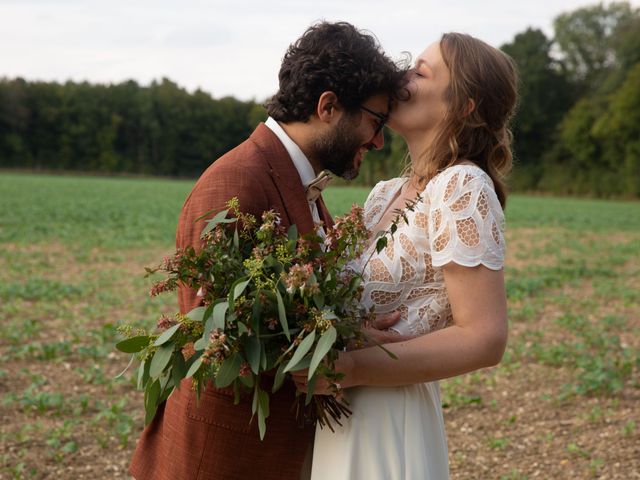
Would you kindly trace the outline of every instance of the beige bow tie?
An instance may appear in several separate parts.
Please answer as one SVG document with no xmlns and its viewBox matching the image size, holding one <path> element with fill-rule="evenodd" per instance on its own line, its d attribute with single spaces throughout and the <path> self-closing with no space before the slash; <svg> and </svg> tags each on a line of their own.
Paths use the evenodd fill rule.
<svg viewBox="0 0 640 480">
<path fill-rule="evenodd" d="M 322 171 L 306 188 L 306 197 L 309 202 L 315 202 L 319 198 L 321 194 L 323 189 L 329 184 L 333 177 L 326 171 Z"/>
</svg>

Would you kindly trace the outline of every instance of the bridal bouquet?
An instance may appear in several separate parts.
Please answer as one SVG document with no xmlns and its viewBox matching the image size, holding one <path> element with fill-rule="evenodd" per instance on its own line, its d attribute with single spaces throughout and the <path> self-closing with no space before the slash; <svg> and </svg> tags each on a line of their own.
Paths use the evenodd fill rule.
<svg viewBox="0 0 640 480">
<path fill-rule="evenodd" d="M 349 215 L 338 218 L 323 240 L 315 234 L 299 237 L 295 225 L 286 231 L 280 225 L 278 214 L 272 211 L 264 212 L 260 222 L 253 216 L 241 212 L 237 199 L 232 199 L 225 210 L 208 219 L 202 233 L 202 248 L 197 250 L 192 247 L 181 249 L 155 269 L 146 268 L 149 275 L 164 271 L 166 278 L 154 284 L 150 292 L 152 296 L 175 289 L 182 284 L 197 291 L 202 305 L 185 314 L 159 318 L 157 333 L 135 332 L 131 325 L 120 329 L 128 338 L 115 345 L 120 351 L 133 354 L 140 359 L 137 380 L 138 388 L 145 391 L 144 401 L 147 424 L 153 419 L 157 408 L 185 378 L 191 378 L 198 396 L 211 380 L 217 388 L 232 388 L 237 402 L 244 393 L 253 394 L 253 415 L 257 414 L 260 437 L 264 437 L 269 409 L 269 393 L 261 380 L 264 376 L 272 378 L 272 393 L 280 389 L 288 372 L 308 369 L 309 391 L 305 398 L 299 394 L 297 414 L 300 421 L 310 417 L 324 426 L 350 413 L 347 406 L 333 396 L 313 396 L 314 382 L 321 375 L 338 382 L 341 376 L 334 371 L 334 363 L 340 351 L 350 345 L 363 343 L 361 323 L 369 313 L 360 311 L 361 276 L 347 268 L 347 264 L 361 255 L 366 247 L 369 234 L 364 225 L 361 208 L 354 205 Z"/>
</svg>

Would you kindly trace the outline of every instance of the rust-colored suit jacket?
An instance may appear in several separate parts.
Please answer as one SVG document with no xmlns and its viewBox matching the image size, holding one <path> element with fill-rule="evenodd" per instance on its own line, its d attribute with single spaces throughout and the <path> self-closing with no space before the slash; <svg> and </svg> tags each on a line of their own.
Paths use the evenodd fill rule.
<svg viewBox="0 0 640 480">
<path fill-rule="evenodd" d="M 185 380 L 160 407 L 152 423 L 146 427 L 137 445 L 129 471 L 138 480 L 299 480 L 300 472 L 314 433 L 313 427 L 299 428 L 290 409 L 294 401 L 295 387 L 290 381 L 272 396 L 265 440 L 260 442 L 256 418 L 250 425 L 251 411 L 250 400 L 242 400 L 239 405 L 233 405 L 233 394 L 227 389 L 206 388 L 197 402 L 189 380 Z M 196 218 L 211 210 L 223 210 L 227 201 L 234 196 L 239 198 L 241 209 L 260 218 L 263 211 L 273 209 L 280 212 L 284 227 L 295 224 L 301 234 L 312 231 L 314 225 L 299 174 L 285 148 L 269 128 L 260 123 L 249 139 L 214 162 L 199 179 L 183 206 L 177 230 L 177 246 L 199 245 L 204 220 L 195 223 Z M 186 313 L 199 305 L 199 299 L 193 290 L 182 287 L 179 291 L 180 311 Z M 319 200 L 319 214 L 326 224 L 331 224 L 332 220 L 324 204 Z"/>
</svg>

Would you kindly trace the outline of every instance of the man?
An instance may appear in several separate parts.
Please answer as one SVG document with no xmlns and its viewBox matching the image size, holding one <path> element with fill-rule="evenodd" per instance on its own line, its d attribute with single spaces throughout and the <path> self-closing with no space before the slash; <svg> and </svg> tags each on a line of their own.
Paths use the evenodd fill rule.
<svg viewBox="0 0 640 480">
<path fill-rule="evenodd" d="M 258 126 L 249 139 L 213 163 L 200 178 L 183 206 L 177 232 L 177 246 L 198 245 L 203 221 L 195 222 L 204 212 L 223 209 L 230 198 L 238 197 L 241 209 L 260 218 L 263 211 L 273 209 L 279 212 L 284 226 L 296 224 L 301 235 L 312 231 L 319 220 L 331 226 L 332 220 L 319 193 L 326 182 L 322 172 L 326 169 L 349 180 L 356 176 L 366 150 L 382 148 L 384 142 L 382 128 L 388 116 L 391 97 L 403 86 L 403 72 L 382 53 L 374 37 L 357 31 L 351 24 L 322 22 L 311 27 L 286 52 L 279 75 L 279 90 L 266 107 L 271 118 Z M 289 381 L 271 398 L 266 437 L 260 441 L 255 420 L 250 425 L 251 409 L 250 400 L 243 399 L 239 405 L 233 405 L 233 392 L 227 389 L 206 388 L 198 402 L 187 379 L 158 410 L 153 422 L 142 433 L 129 472 L 138 480 L 185 480 L 260 479 L 297 480 L 313 437 L 313 427 L 299 428 L 291 410 L 296 387 Z M 194 291 L 182 287 L 179 291 L 180 310 L 186 314 L 200 303 Z"/>
</svg>

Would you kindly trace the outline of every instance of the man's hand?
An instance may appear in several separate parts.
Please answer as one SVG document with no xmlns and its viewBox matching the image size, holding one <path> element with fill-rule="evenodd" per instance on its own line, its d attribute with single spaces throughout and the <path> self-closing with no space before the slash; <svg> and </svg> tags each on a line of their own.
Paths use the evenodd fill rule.
<svg viewBox="0 0 640 480">
<path fill-rule="evenodd" d="M 348 352 L 340 352 L 339 357 L 334 364 L 335 372 L 343 375 L 343 379 L 339 383 L 335 383 L 325 377 L 326 376 L 316 374 L 317 378 L 314 388 L 314 395 L 330 395 L 340 397 L 342 389 L 357 385 L 356 380 L 353 375 L 353 360 Z M 302 392 L 306 393 L 308 388 L 308 369 L 290 372 L 297 389 Z"/>
</svg>

